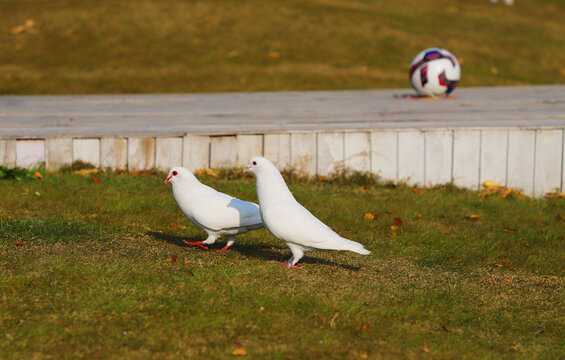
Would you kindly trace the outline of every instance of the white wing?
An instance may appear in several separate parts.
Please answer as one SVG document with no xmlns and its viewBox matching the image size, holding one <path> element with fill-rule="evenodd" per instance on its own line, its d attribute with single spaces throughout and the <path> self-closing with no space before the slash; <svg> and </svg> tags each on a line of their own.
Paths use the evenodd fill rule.
<svg viewBox="0 0 565 360">
<path fill-rule="evenodd" d="M 209 188 L 198 195 L 190 206 L 194 209 L 193 216 L 196 221 L 207 228 L 216 231 L 257 225 L 262 223 L 258 205 L 253 203 L 241 200 Z"/>
<path fill-rule="evenodd" d="M 343 238 L 309 212 L 308 210 L 294 200 L 277 204 L 265 210 L 263 214 L 265 223 L 269 230 L 277 237 L 284 241 L 292 243 L 308 248 L 332 250 L 348 250 L 357 252 L 363 249 L 362 245 L 347 239 Z"/>
</svg>

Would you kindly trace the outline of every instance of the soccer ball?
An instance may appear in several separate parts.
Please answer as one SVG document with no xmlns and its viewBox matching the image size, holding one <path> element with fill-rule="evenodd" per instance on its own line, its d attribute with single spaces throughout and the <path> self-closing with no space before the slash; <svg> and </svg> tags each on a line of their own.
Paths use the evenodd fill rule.
<svg viewBox="0 0 565 360">
<path fill-rule="evenodd" d="M 429 48 L 419 53 L 412 61 L 410 71 L 410 80 L 413 88 L 422 96 L 440 97 L 449 95 L 455 88 L 461 77 L 461 69 L 458 61 L 454 55 L 445 49 L 437 48 Z"/>
</svg>

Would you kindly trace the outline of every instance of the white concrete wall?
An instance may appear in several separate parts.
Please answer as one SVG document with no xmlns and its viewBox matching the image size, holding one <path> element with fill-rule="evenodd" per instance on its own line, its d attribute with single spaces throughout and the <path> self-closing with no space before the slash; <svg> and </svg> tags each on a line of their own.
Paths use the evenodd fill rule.
<svg viewBox="0 0 565 360">
<path fill-rule="evenodd" d="M 397 131 L 387 130 L 385 131 L 375 131 L 371 133 L 371 172 L 386 180 L 395 182 L 399 180 L 398 169 L 398 147 L 399 135 Z"/>
<path fill-rule="evenodd" d="M 183 138 L 179 136 L 180 137 L 160 137 L 156 138 L 155 165 L 157 169 L 164 171 L 168 171 L 172 167 L 178 166 L 182 166 L 183 142 Z"/>
<path fill-rule="evenodd" d="M 108 168 L 116 170 L 126 170 L 128 167 L 128 139 L 117 137 L 102 137 L 100 143 L 100 154 L 101 168 L 104 169 Z"/>
<path fill-rule="evenodd" d="M 236 167 L 237 157 L 237 139 L 235 135 L 229 135 L 225 136 L 214 136 L 210 138 L 210 168 L 232 167 Z"/>
<path fill-rule="evenodd" d="M 133 171 L 137 171 L 155 168 L 155 138 L 151 137 L 130 137 L 128 140 L 128 170 Z"/>
<path fill-rule="evenodd" d="M 453 131 L 453 158 L 452 179 L 453 183 L 457 186 L 474 190 L 479 189 L 480 183 L 480 167 L 481 145 L 481 130 L 460 130 L 458 129 Z"/>
<path fill-rule="evenodd" d="M 184 167 L 192 171 L 210 167 L 210 138 L 206 135 L 202 136 L 198 135 L 187 135 L 183 137 L 183 142 L 182 163 Z"/>
<path fill-rule="evenodd" d="M 299 174 L 308 175 L 314 175 L 317 170 L 317 133 L 313 132 L 307 132 L 303 133 L 290 133 L 290 167 L 296 170 Z"/>
<path fill-rule="evenodd" d="M 272 163 L 280 169 L 290 168 L 290 133 L 281 133 L 279 134 L 265 134 L 264 139 L 263 156 L 271 160 Z"/>
<path fill-rule="evenodd" d="M 4 140 L 0 139 L 0 165 L 6 166 L 8 167 L 12 167 L 16 165 L 17 143 L 15 139 L 8 139 Z"/>
<path fill-rule="evenodd" d="M 54 137 L 52 138 L 47 138 L 45 143 L 46 147 L 46 154 L 45 165 L 47 169 L 58 169 L 65 165 L 71 164 L 73 161 L 73 138 L 69 137 Z"/>
<path fill-rule="evenodd" d="M 100 167 L 100 138 L 90 138 L 86 139 L 78 138 L 73 140 L 73 161 L 81 161 L 92 164 L 96 167 Z"/>
<path fill-rule="evenodd" d="M 337 171 L 343 170 L 345 166 L 344 161 L 344 134 L 337 132 L 323 132 L 318 134 L 317 167 L 317 173 L 325 176 Z"/>
<path fill-rule="evenodd" d="M 263 135 L 247 135 L 243 134 L 237 136 L 237 142 L 236 147 L 237 149 L 236 166 L 242 167 L 246 166 L 250 159 L 255 156 L 263 156 Z"/>
<path fill-rule="evenodd" d="M 539 197 L 547 193 L 564 190 L 565 166 L 565 130 L 560 128 L 546 129 L 473 129 L 409 129 L 366 131 L 341 131 L 299 132 L 261 134 L 243 134 L 222 136 L 194 135 L 159 137 L 48 138 L 44 139 L 0 139 L 0 165 L 29 167 L 42 165 L 53 169 L 79 159 L 103 168 L 138 170 L 157 168 L 165 171 L 172 166 L 180 164 L 192 170 L 210 167 L 243 167 L 252 156 L 263 155 L 272 161 L 279 169 L 292 168 L 305 175 L 328 175 L 344 168 L 375 173 L 385 181 L 402 182 L 419 186 L 432 186 L 449 183 L 475 190 L 480 189 L 483 182 L 488 180 L 520 190 L 527 195 Z"/>
<path fill-rule="evenodd" d="M 45 164 L 45 139 L 32 139 L 30 140 L 24 139 L 16 141 L 16 166 L 28 168 L 33 167 L 40 165 Z"/>
</svg>

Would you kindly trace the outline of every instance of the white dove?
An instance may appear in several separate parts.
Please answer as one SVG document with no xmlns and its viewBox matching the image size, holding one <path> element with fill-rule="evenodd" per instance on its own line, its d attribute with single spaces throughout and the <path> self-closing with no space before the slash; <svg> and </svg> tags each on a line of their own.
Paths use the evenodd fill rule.
<svg viewBox="0 0 565 360">
<path fill-rule="evenodd" d="M 220 251 L 225 251 L 234 243 L 236 235 L 263 227 L 258 204 L 241 200 L 215 190 L 199 182 L 192 172 L 182 167 L 173 167 L 168 174 L 164 184 L 171 183 L 174 198 L 183 214 L 196 226 L 207 232 L 208 238 L 203 241 L 192 242 L 184 241 L 187 245 L 194 245 L 207 249 L 206 245 L 212 244 L 221 236 L 225 236 L 228 242 Z"/>
<path fill-rule="evenodd" d="M 260 210 L 264 225 L 273 235 L 285 242 L 292 252 L 292 256 L 288 262 L 288 267 L 295 267 L 296 263 L 303 257 L 305 251 L 312 251 L 316 249 L 331 250 L 346 250 L 365 255 L 371 254 L 361 244 L 344 238 L 340 236 L 313 215 L 294 199 L 278 169 L 268 160 L 262 157 L 252 157 L 244 171 L 249 171 L 255 174 L 256 180 L 256 189 L 259 202 Z"/>
</svg>

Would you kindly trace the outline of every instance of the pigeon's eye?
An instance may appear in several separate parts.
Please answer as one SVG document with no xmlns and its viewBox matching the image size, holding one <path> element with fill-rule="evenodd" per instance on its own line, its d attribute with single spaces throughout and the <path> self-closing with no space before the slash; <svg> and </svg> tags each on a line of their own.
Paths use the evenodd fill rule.
<svg viewBox="0 0 565 360">
<path fill-rule="evenodd" d="M 252 162 L 253 165 L 257 165 L 257 162 L 255 161 Z"/>
<path fill-rule="evenodd" d="M 177 171 L 173 171 L 172 174 L 174 176 L 178 175 L 178 172 Z"/>
</svg>

